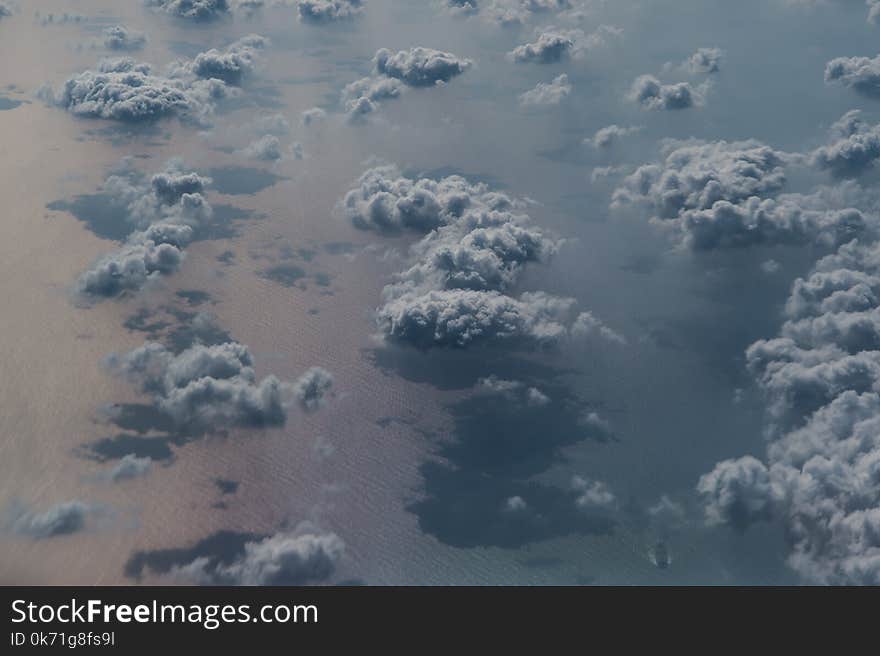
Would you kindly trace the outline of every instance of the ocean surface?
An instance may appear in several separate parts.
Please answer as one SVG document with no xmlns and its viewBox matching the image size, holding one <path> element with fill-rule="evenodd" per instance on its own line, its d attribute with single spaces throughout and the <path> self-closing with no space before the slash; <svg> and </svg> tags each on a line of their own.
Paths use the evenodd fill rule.
<svg viewBox="0 0 880 656">
<path fill-rule="evenodd" d="M 0 584 L 107 584 L 176 582 L 172 575 L 130 568 L 134 554 L 187 548 L 221 531 L 263 535 L 308 519 L 343 538 L 347 550 L 332 581 L 377 584 L 686 584 L 791 582 L 781 528 L 772 524 L 744 534 L 705 528 L 696 507 L 695 482 L 720 459 L 763 451 L 762 404 L 747 389 L 742 353 L 753 340 L 774 334 L 790 280 L 713 278 L 699 261 L 673 258 L 653 225 L 609 217 L 609 187 L 591 183 L 582 140 L 612 120 L 603 101 L 620 92 L 596 63 L 621 58 L 621 67 L 638 71 L 630 55 L 600 51 L 576 80 L 578 100 L 546 114 L 522 112 L 510 98 L 549 75 L 517 68 L 504 77 L 496 73 L 517 36 L 438 14 L 428 4 L 373 1 L 358 26 L 324 29 L 298 23 L 290 7 L 267 7 L 260 14 L 207 24 L 181 22 L 134 2 L 32 1 L 0 26 L 0 309 L 0 512 L 11 518 L 19 507 L 41 510 L 75 498 L 99 509 L 86 530 L 38 541 L 7 530 L 0 533 Z M 394 163 L 403 171 L 435 176 L 456 172 L 528 201 L 535 223 L 567 240 L 552 262 L 527 270 L 523 285 L 572 297 L 628 338 L 624 349 L 586 343 L 525 352 L 478 349 L 424 352 L 383 343 L 372 315 L 413 239 L 361 232 L 342 216 L 337 204 L 363 171 L 377 163 Z M 236 429 L 174 444 L 134 429 L 120 442 L 111 409 L 145 401 L 136 389 L 106 371 L 105 357 L 141 346 L 147 336 L 131 319 L 140 315 L 174 322 L 167 309 L 206 313 L 254 354 L 257 373 L 292 380 L 313 364 L 328 369 L 336 379 L 331 400 L 319 413 L 293 413 L 282 428 Z M 591 531 L 574 528 L 532 538 L 483 531 L 467 494 L 469 454 L 445 446 L 491 422 L 492 414 L 469 405 L 476 379 L 492 374 L 529 380 L 609 422 L 607 438 L 560 440 L 563 418 L 534 433 L 536 459 L 523 471 L 501 471 L 495 479 L 564 490 L 575 475 L 606 481 L 621 503 L 614 516 Z M 44 83 L 56 87 L 106 54 L 90 41 L 116 22 L 144 30 L 150 41 L 135 57 L 159 67 L 254 32 L 272 39 L 245 91 L 249 102 L 221 104 L 210 128 L 167 119 L 147 127 L 80 118 L 46 102 L 36 93 Z M 77 276 L 114 244 L 96 227 L 101 208 L 94 196 L 120 161 L 150 175 L 175 156 L 214 181 L 206 197 L 233 229 L 190 245 L 181 271 L 130 297 L 85 305 L 73 291 Z M 341 87 L 367 73 L 374 50 L 414 45 L 445 49 L 477 61 L 474 69 L 448 85 L 389 102 L 369 126 L 351 125 L 333 113 Z M 265 164 L 242 157 L 252 121 L 280 112 L 292 125 L 283 142 L 300 141 L 306 157 Z M 153 457 L 150 474 L 115 485 L 105 473 L 127 448 Z M 673 530 L 659 530 L 643 518 L 664 494 L 684 506 L 688 518 Z M 751 136 L 721 108 L 713 126 L 723 137 Z M 298 120 L 303 110 L 325 106 L 329 119 L 306 130 Z M 664 134 L 683 137 L 707 128 L 669 119 Z M 644 57 L 660 66 L 673 46 L 660 38 Z M 43 24 L 35 12 L 77 13 L 85 19 Z M 659 540 L 669 547 L 670 565 L 658 568 L 651 556 Z M 744 317 L 730 298 L 751 295 L 753 314 Z"/>
</svg>

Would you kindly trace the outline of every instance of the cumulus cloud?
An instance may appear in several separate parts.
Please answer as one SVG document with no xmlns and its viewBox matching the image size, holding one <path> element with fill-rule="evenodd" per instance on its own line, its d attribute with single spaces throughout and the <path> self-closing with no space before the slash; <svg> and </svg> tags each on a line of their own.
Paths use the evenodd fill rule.
<svg viewBox="0 0 880 656">
<path fill-rule="evenodd" d="M 536 87 L 519 95 L 519 101 L 522 106 L 549 106 L 558 105 L 569 96 L 573 88 L 566 74 L 561 74 L 549 83 L 538 83 Z"/>
<path fill-rule="evenodd" d="M 394 53 L 387 49 L 379 49 L 373 59 L 374 74 L 355 81 L 344 87 L 341 96 L 341 102 L 350 121 L 355 123 L 363 121 L 371 114 L 377 111 L 385 100 L 399 98 L 407 87 L 426 88 L 447 82 L 466 71 L 472 64 L 470 60 L 459 58 L 450 53 L 421 47 L 416 47 Z M 324 114 L 316 114 L 315 118 L 322 118 Z"/>
<path fill-rule="evenodd" d="M 297 7 L 299 19 L 304 22 L 320 24 L 350 19 L 362 15 L 365 3 L 360 0 L 298 0 Z"/>
<path fill-rule="evenodd" d="M 13 10 L 11 6 L 4 2 L 0 2 L 0 19 L 14 15 L 13 14 Z"/>
<path fill-rule="evenodd" d="M 714 523 L 726 523 L 741 530 L 758 521 L 774 518 L 784 524 L 790 546 L 789 565 L 809 582 L 832 584 L 880 584 L 880 473 L 880 265 L 880 244 L 873 238 L 844 243 L 837 251 L 820 259 L 808 275 L 796 281 L 785 308 L 785 320 L 776 338 L 756 342 L 746 351 L 747 362 L 767 400 L 769 445 L 763 461 L 749 456 L 720 463 L 699 481 L 698 491 L 704 496 L 707 518 Z"/>
<path fill-rule="evenodd" d="M 833 140 L 829 145 L 818 148 L 812 154 L 812 161 L 817 167 L 830 171 L 835 177 L 856 177 L 873 168 L 880 155 L 880 125 L 868 125 L 863 121 L 859 110 L 852 110 L 846 114 L 831 127 Z"/>
<path fill-rule="evenodd" d="M 408 86 L 419 87 L 432 86 L 440 82 L 447 82 L 466 71 L 473 64 L 470 60 L 458 57 L 451 53 L 423 47 L 416 47 L 396 52 L 384 48 L 377 51 L 373 60 L 377 74 L 398 79 Z"/>
<path fill-rule="evenodd" d="M 574 476 L 571 482 L 571 486 L 577 496 L 574 502 L 578 508 L 585 509 L 608 509 L 612 508 L 616 505 L 617 501 L 616 497 L 607 484 L 601 481 L 590 480 L 580 476 Z"/>
<path fill-rule="evenodd" d="M 488 188 L 484 183 L 473 184 L 460 176 L 450 176 L 437 180 L 404 178 L 394 167 L 378 167 L 366 171 L 340 204 L 341 210 L 358 228 L 387 234 L 410 230 L 422 236 L 411 248 L 408 268 L 396 275 L 395 281 L 385 287 L 377 318 L 380 329 L 389 340 L 424 348 L 436 346 L 465 347 L 473 343 L 496 340 L 516 340 L 538 344 L 555 342 L 570 334 L 576 302 L 539 291 L 511 294 L 527 264 L 544 260 L 555 252 L 559 243 L 531 224 L 523 202 Z"/>
<path fill-rule="evenodd" d="M 152 459 L 149 457 L 139 457 L 134 454 L 127 454 L 115 465 L 110 470 L 107 474 L 108 479 L 114 482 L 122 481 L 137 478 L 146 475 L 152 467 Z"/>
<path fill-rule="evenodd" d="M 257 50 L 265 46 L 267 40 L 256 35 L 249 35 L 235 42 L 222 51 L 212 50 L 199 54 L 193 61 L 180 61 L 171 65 L 165 75 L 154 73 L 150 65 L 127 58 L 102 60 L 95 70 L 88 70 L 69 79 L 57 91 L 45 87 L 40 91 L 43 98 L 81 117 L 109 119 L 126 122 L 145 122 L 173 116 L 205 124 L 213 113 L 218 100 L 239 94 L 237 86 L 253 67 Z"/>
<path fill-rule="evenodd" d="M 266 134 L 247 145 L 243 151 L 246 156 L 253 159 L 264 161 L 276 161 L 282 159 L 283 156 L 281 142 L 277 136 L 270 134 Z"/>
<path fill-rule="evenodd" d="M 319 583 L 328 579 L 333 575 L 345 551 L 345 543 L 334 533 L 321 531 L 309 523 L 302 523 L 293 530 L 279 532 L 266 538 L 245 543 L 242 552 L 227 562 L 215 556 L 200 556 L 193 561 L 175 568 L 173 574 L 198 584 L 209 585 L 263 586 L 272 585 L 301 585 Z"/>
<path fill-rule="evenodd" d="M 123 174 L 110 176 L 104 184 L 104 192 L 111 196 L 116 204 L 124 208 L 123 218 L 132 226 L 133 231 L 118 250 L 102 256 L 80 278 L 77 285 L 79 293 L 93 299 L 112 297 L 136 291 L 163 275 L 168 275 L 178 270 L 184 259 L 184 249 L 192 240 L 197 230 L 212 215 L 212 210 L 202 194 L 210 179 L 185 171 L 181 160 L 170 160 L 163 171 L 154 175 L 149 181 L 135 180 Z"/>
<path fill-rule="evenodd" d="M 830 83 L 836 83 L 852 89 L 857 93 L 869 98 L 880 98 L 880 56 L 872 58 L 864 57 L 839 57 L 828 62 L 825 72 L 825 82 Z"/>
<path fill-rule="evenodd" d="M 344 87 L 341 96 L 342 102 L 350 121 L 357 121 L 378 110 L 383 100 L 399 98 L 403 91 L 405 85 L 398 79 L 383 77 L 365 77 L 348 84 Z M 321 119 L 323 115 L 314 115 Z M 312 120 L 311 115 L 308 121 Z"/>
<path fill-rule="evenodd" d="M 756 521 L 766 520 L 771 517 L 772 493 L 769 473 L 765 465 L 754 457 L 747 456 L 736 460 L 729 460 L 719 463 L 712 472 L 701 477 L 697 489 L 704 499 L 706 517 L 709 524 L 728 524 L 739 530 L 743 530 Z"/>
<path fill-rule="evenodd" d="M 491 22 L 504 26 L 518 26 L 526 23 L 536 14 L 547 14 L 567 10 L 572 8 L 571 0 L 490 0 L 486 6 L 481 9 L 482 1 L 479 7 L 476 0 L 470 0 L 458 4 L 465 5 L 470 4 Z"/>
<path fill-rule="evenodd" d="M 251 73 L 255 67 L 258 51 L 268 46 L 268 39 L 259 35 L 252 34 L 241 38 L 221 50 L 213 49 L 200 53 L 191 61 L 182 63 L 175 67 L 174 72 L 177 77 L 186 71 L 198 78 L 206 80 L 215 79 L 232 86 L 240 86 L 245 76 Z"/>
<path fill-rule="evenodd" d="M 326 111 L 318 107 L 314 107 L 303 111 L 301 114 L 301 121 L 303 125 L 307 127 L 323 120 L 326 118 Z"/>
<path fill-rule="evenodd" d="M 863 213 L 850 207 L 828 208 L 819 195 L 780 194 L 786 182 L 785 166 L 793 157 L 755 141 L 739 142 L 719 142 L 710 143 L 696 142 L 673 145 L 662 163 L 641 166 L 613 193 L 612 208 L 620 208 L 634 204 L 646 207 L 655 223 L 673 231 L 682 246 L 695 250 L 748 247 L 758 245 L 789 245 L 817 243 L 832 247 L 846 242 L 867 232 L 871 222 Z"/>
<path fill-rule="evenodd" d="M 548 28 L 540 33 L 536 41 L 520 45 L 508 53 L 508 58 L 517 63 L 551 64 L 559 62 L 569 56 L 581 57 L 591 50 L 605 44 L 610 37 L 616 37 L 622 34 L 622 29 L 613 26 L 602 25 L 593 32 L 588 34 L 579 29 L 564 29 Z"/>
<path fill-rule="evenodd" d="M 685 64 L 688 71 L 695 74 L 711 74 L 719 72 L 723 58 L 723 51 L 718 48 L 699 48 L 689 57 Z"/>
<path fill-rule="evenodd" d="M 138 50 L 144 47 L 147 41 L 146 35 L 144 33 L 132 30 L 123 25 L 116 25 L 106 28 L 103 32 L 103 42 L 104 47 L 111 50 L 126 51 Z"/>
<path fill-rule="evenodd" d="M 628 94 L 628 99 L 639 104 L 645 109 L 654 110 L 678 110 L 690 108 L 703 103 L 703 95 L 701 91 L 693 87 L 690 83 L 684 82 L 672 84 L 663 84 L 655 77 L 651 75 L 642 75 L 635 80 Z"/>
<path fill-rule="evenodd" d="M 64 535 L 76 533 L 84 529 L 89 515 L 94 510 L 92 506 L 81 501 L 75 500 L 57 504 L 43 512 L 36 512 L 22 508 L 14 509 L 10 525 L 11 530 L 17 534 L 37 539 L 44 539 Z"/>
<path fill-rule="evenodd" d="M 198 343 L 179 353 L 175 353 L 163 345 L 155 342 L 147 342 L 143 346 L 124 354 L 113 354 L 107 358 L 107 366 L 110 371 L 140 386 L 142 391 L 152 396 L 155 406 L 181 428 L 190 429 L 212 430 L 230 426 L 279 426 L 286 422 L 289 403 L 293 392 L 291 385 L 271 375 L 258 382 L 253 366 L 253 359 L 247 347 L 237 342 L 229 342 L 207 346 Z"/>
<path fill-rule="evenodd" d="M 631 135 L 636 134 L 644 128 L 639 126 L 624 127 L 613 124 L 606 127 L 599 129 L 592 138 L 587 140 L 590 143 L 597 149 L 605 149 L 610 148 L 621 139 Z"/>
<path fill-rule="evenodd" d="M 876 24 L 880 23 L 880 0 L 866 0 L 866 4 L 868 5 L 868 15 L 867 19 L 869 23 L 876 25 Z"/>
<path fill-rule="evenodd" d="M 571 327 L 571 334 L 575 336 L 598 336 L 609 341 L 625 345 L 626 339 L 621 335 L 607 326 L 590 312 L 586 311 L 579 314 L 575 320 Z"/>
<path fill-rule="evenodd" d="M 574 41 L 566 34 L 547 32 L 543 32 L 534 43 L 527 43 L 516 47 L 508 54 L 516 63 L 534 63 L 547 64 L 561 61 L 574 47 Z"/>
<path fill-rule="evenodd" d="M 300 406 L 307 411 L 313 411 L 323 406 L 326 402 L 326 397 L 332 388 L 334 380 L 332 374 L 322 367 L 312 367 L 296 380 L 293 386 L 293 392 Z"/>
<path fill-rule="evenodd" d="M 232 11 L 234 3 L 227 0 L 145 0 L 145 5 L 178 17 L 202 21 L 213 20 L 227 15 Z"/>
<path fill-rule="evenodd" d="M 550 403 L 550 398 L 540 390 L 521 381 L 503 379 L 493 374 L 487 377 L 479 379 L 477 383 L 477 390 L 487 395 L 499 396 L 512 403 L 529 407 L 544 407 Z"/>
</svg>

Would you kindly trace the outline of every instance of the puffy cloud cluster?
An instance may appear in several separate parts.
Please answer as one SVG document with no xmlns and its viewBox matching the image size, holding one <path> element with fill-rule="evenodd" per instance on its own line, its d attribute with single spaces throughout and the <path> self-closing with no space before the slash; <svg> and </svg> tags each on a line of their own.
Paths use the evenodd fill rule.
<svg viewBox="0 0 880 656">
<path fill-rule="evenodd" d="M 364 6 L 363 0 L 298 0 L 297 7 L 299 19 L 304 22 L 315 23 L 327 23 L 349 19 L 363 14 Z"/>
<path fill-rule="evenodd" d="M 621 139 L 639 132 L 644 128 L 637 126 L 624 127 L 613 124 L 606 127 L 599 129 L 592 138 L 587 140 L 590 143 L 597 149 L 606 149 L 611 147 Z"/>
<path fill-rule="evenodd" d="M 247 145 L 243 151 L 246 156 L 256 160 L 267 161 L 275 161 L 280 160 L 283 156 L 281 143 L 278 137 L 272 134 L 266 134 Z"/>
<path fill-rule="evenodd" d="M 712 74 L 720 71 L 721 64 L 723 57 L 723 51 L 718 48 L 699 48 L 689 57 L 685 65 L 687 69 L 692 73 L 699 74 Z"/>
<path fill-rule="evenodd" d="M 18 534 L 36 539 L 42 539 L 75 533 L 85 528 L 87 517 L 93 511 L 93 507 L 81 501 L 75 500 L 57 504 L 43 512 L 36 512 L 21 508 L 14 510 L 10 526 L 12 531 Z"/>
<path fill-rule="evenodd" d="M 0 19 L 11 16 L 13 15 L 13 11 L 11 7 L 6 3 L 0 2 Z"/>
<path fill-rule="evenodd" d="M 124 218 L 133 226 L 133 231 L 119 249 L 101 257 L 79 278 L 78 291 L 90 298 L 114 297 L 124 293 L 137 291 L 156 278 L 176 272 L 184 258 L 184 249 L 192 240 L 197 230 L 211 216 L 212 210 L 202 194 L 205 185 L 211 181 L 195 173 L 184 171 L 181 160 L 171 160 L 162 172 L 156 174 L 147 182 L 132 179 L 124 175 L 113 175 L 105 182 L 104 189 L 124 210 Z"/>
<path fill-rule="evenodd" d="M 549 83 L 538 83 L 536 87 L 520 95 L 519 100 L 520 104 L 527 107 L 532 106 L 549 106 L 558 105 L 569 96 L 573 88 L 566 74 L 561 74 L 555 78 Z"/>
<path fill-rule="evenodd" d="M 350 120 L 357 121 L 378 110 L 384 100 L 397 98 L 403 93 L 404 85 L 400 80 L 394 78 L 374 77 L 365 77 L 349 84 L 342 90 L 342 102 Z M 304 121 L 312 121 L 311 114 L 307 119 L 304 115 Z"/>
<path fill-rule="evenodd" d="M 253 367 L 253 359 L 247 347 L 237 342 L 229 342 L 206 346 L 198 343 L 179 353 L 175 353 L 163 345 L 155 342 L 149 342 L 125 354 L 115 354 L 108 357 L 107 366 L 114 373 L 140 386 L 142 390 L 152 396 L 155 406 L 181 428 L 211 431 L 229 426 L 279 426 L 286 422 L 292 386 L 271 375 L 258 382 Z"/>
<path fill-rule="evenodd" d="M 342 91 L 341 100 L 350 121 L 358 122 L 379 109 L 383 100 L 400 98 L 406 86 L 420 88 L 429 87 L 444 83 L 465 72 L 473 63 L 469 60 L 460 58 L 450 53 L 422 47 L 415 47 L 410 49 L 396 52 L 383 48 L 377 51 L 373 59 L 374 75 L 360 79 L 347 85 Z"/>
<path fill-rule="evenodd" d="M 558 243 L 544 234 L 522 211 L 524 203 L 455 175 L 438 180 L 405 178 L 393 167 L 378 167 L 366 171 L 341 203 L 341 210 L 358 228 L 386 233 L 413 231 L 423 236 L 410 248 L 410 267 L 396 275 L 396 280 L 383 290 L 383 303 L 376 313 L 380 329 L 389 340 L 425 349 L 436 346 L 466 347 L 471 344 L 496 340 L 518 340 L 530 343 L 552 343 L 570 334 L 575 301 L 538 291 L 511 295 L 526 264 L 543 260 L 556 251 Z"/>
<path fill-rule="evenodd" d="M 746 353 L 749 366 L 767 397 L 771 423 L 767 431 L 771 439 L 764 462 L 751 457 L 721 463 L 700 481 L 699 490 L 705 495 L 707 518 L 743 528 L 758 520 L 776 518 L 784 524 L 791 544 L 790 565 L 809 581 L 824 583 L 880 584 L 880 333 L 880 243 L 853 241 L 820 260 L 808 276 L 795 282 L 786 309 L 786 319 L 778 338 L 756 342 Z"/>
<path fill-rule="evenodd" d="M 834 247 L 868 232 L 870 220 L 858 210 L 851 208 L 830 208 L 818 197 L 790 194 L 778 195 L 786 183 L 785 166 L 791 157 L 755 141 L 739 142 L 709 142 L 675 144 L 662 163 L 642 166 L 624 180 L 623 184 L 614 192 L 612 206 L 617 208 L 636 203 L 647 207 L 653 221 L 674 231 L 683 246 L 696 250 L 745 247 L 759 245 L 790 245 L 816 243 Z"/>
<path fill-rule="evenodd" d="M 859 110 L 851 110 L 832 126 L 833 141 L 828 145 L 819 148 L 812 153 L 812 161 L 818 167 L 829 171 L 836 177 L 856 177 L 871 169 L 880 157 L 880 125 L 868 125 L 863 121 Z"/>
<path fill-rule="evenodd" d="M 319 530 L 311 524 L 303 523 L 291 531 L 283 531 L 262 539 L 245 543 L 242 552 L 227 562 L 215 556 L 200 556 L 190 563 L 176 567 L 174 573 L 182 578 L 204 585 L 227 585 L 252 586 L 313 584 L 325 581 L 333 575 L 345 551 L 345 544 L 336 534 Z"/>
<path fill-rule="evenodd" d="M 654 217 L 661 219 L 677 219 L 689 212 L 711 209 L 716 202 L 723 201 L 739 203 L 751 197 L 778 193 L 786 183 L 785 169 L 786 155 L 756 141 L 734 142 L 719 141 L 708 143 L 701 142 L 674 144 L 663 153 L 667 156 L 662 163 L 645 165 L 636 170 L 615 193 L 613 203 L 641 202 L 648 205 Z"/>
<path fill-rule="evenodd" d="M 233 4 L 227 0 L 145 0 L 146 5 L 175 16 L 202 21 L 213 20 L 229 14 L 233 8 Z"/>
<path fill-rule="evenodd" d="M 736 460 L 727 460 L 718 464 L 712 472 L 701 477 L 697 489 L 703 498 L 707 522 L 711 525 L 728 524 L 741 532 L 757 521 L 767 520 L 771 517 L 772 493 L 770 479 L 767 469 L 762 462 L 752 456 L 746 456 Z"/>
<path fill-rule="evenodd" d="M 837 83 L 852 89 L 859 94 L 871 98 L 880 98 L 880 56 L 872 58 L 864 57 L 839 57 L 828 62 L 825 72 L 825 82 L 830 83 Z"/>
<path fill-rule="evenodd" d="M 56 91 L 45 88 L 40 92 L 45 99 L 66 109 L 77 116 L 132 122 L 146 122 L 172 116 L 204 123 L 210 118 L 218 101 L 237 94 L 243 76 L 252 70 L 257 49 L 264 47 L 267 41 L 262 37 L 251 35 L 238 40 L 222 51 L 212 50 L 199 54 L 194 60 L 175 62 L 164 75 L 154 73 L 149 64 L 139 63 L 130 58 L 111 59 L 102 61 L 95 70 L 88 70 L 69 79 Z"/>
<path fill-rule="evenodd" d="M 702 103 L 702 92 L 686 82 L 671 84 L 663 84 L 655 77 L 651 75 L 642 75 L 635 80 L 628 94 L 628 99 L 639 104 L 644 108 L 651 110 L 678 110 L 690 108 Z"/>
<path fill-rule="evenodd" d="M 181 68 L 200 79 L 216 79 L 233 86 L 240 86 L 245 76 L 253 71 L 258 51 L 268 46 L 268 40 L 262 36 L 251 34 L 236 41 L 223 50 L 211 49 L 205 52 L 200 53 L 190 62 L 185 63 Z"/>
<path fill-rule="evenodd" d="M 416 47 L 396 52 L 384 48 L 377 51 L 373 60 L 377 73 L 392 78 L 398 79 L 408 86 L 419 87 L 432 86 L 440 82 L 447 82 L 466 71 L 473 64 L 470 60 L 458 57 L 451 53 L 423 47 Z"/>
<path fill-rule="evenodd" d="M 104 47 L 110 50 L 125 51 L 140 50 L 146 43 L 147 39 L 144 33 L 131 30 L 123 25 L 117 25 L 106 28 L 103 32 L 103 43 Z"/>
</svg>

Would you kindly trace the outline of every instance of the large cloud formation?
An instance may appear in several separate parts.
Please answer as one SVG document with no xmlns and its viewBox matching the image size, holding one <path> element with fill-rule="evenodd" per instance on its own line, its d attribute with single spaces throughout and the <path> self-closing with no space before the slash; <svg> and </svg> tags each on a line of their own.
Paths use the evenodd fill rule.
<svg viewBox="0 0 880 656">
<path fill-rule="evenodd" d="M 457 174 L 437 180 L 424 178 L 415 180 L 401 175 L 393 166 L 368 169 L 340 204 L 343 212 L 357 228 L 385 233 L 414 232 L 422 236 L 410 249 L 410 266 L 383 290 L 383 303 L 377 311 L 378 326 L 387 339 L 425 349 L 437 346 L 458 347 L 495 340 L 513 340 L 536 344 L 551 343 L 571 334 L 575 301 L 538 291 L 512 294 L 526 264 L 544 260 L 556 251 L 558 243 L 533 225 L 523 210 L 526 204 L 479 183 L 473 184 Z"/>
<path fill-rule="evenodd" d="M 301 585 L 319 583 L 328 579 L 333 575 L 345 551 L 345 543 L 334 533 L 321 531 L 311 524 L 304 522 L 291 531 L 283 531 L 262 539 L 246 542 L 242 552 L 230 559 L 224 560 L 216 556 L 200 556 L 191 562 L 179 565 L 173 569 L 172 574 L 189 581 L 204 585 L 264 586 L 271 585 Z"/>
<path fill-rule="evenodd" d="M 178 353 L 159 343 L 149 342 L 125 354 L 113 354 L 107 358 L 107 366 L 110 371 L 138 385 L 143 392 L 152 396 L 155 407 L 173 421 L 179 429 L 211 431 L 230 426 L 263 427 L 284 425 L 290 404 L 295 397 L 308 409 L 318 407 L 332 384 L 332 378 L 323 370 L 310 370 L 304 379 L 292 385 L 270 375 L 258 382 L 253 366 L 253 358 L 247 347 L 235 341 L 210 345 L 197 343 Z"/>
<path fill-rule="evenodd" d="M 742 529 L 759 520 L 778 518 L 785 524 L 791 545 L 790 565 L 807 580 L 821 583 L 880 584 L 880 333 L 880 243 L 852 241 L 819 261 L 808 276 L 795 282 L 786 309 L 786 320 L 777 339 L 757 341 L 747 352 L 748 362 L 768 400 L 770 444 L 764 462 L 751 457 L 723 462 L 701 479 L 698 489 L 705 496 L 707 516 L 715 522 L 723 521 Z"/>
<path fill-rule="evenodd" d="M 315 23 L 327 23 L 354 18 L 362 14 L 364 9 L 364 2 L 360 0 L 298 0 L 297 8 L 299 19 L 304 22 Z"/>
<path fill-rule="evenodd" d="M 184 169 L 181 160 L 170 160 L 163 171 L 152 176 L 149 181 L 134 180 L 126 175 L 113 175 L 104 183 L 104 191 L 112 197 L 117 205 L 124 208 L 119 219 L 129 223 L 134 230 L 119 249 L 101 257 L 79 279 L 77 288 L 80 293 L 91 299 L 114 297 L 139 290 L 153 280 L 176 271 L 184 260 L 184 248 L 192 241 L 197 230 L 211 217 L 212 209 L 203 196 L 204 188 L 211 180 Z"/>
<path fill-rule="evenodd" d="M 237 94 L 242 78 L 252 70 L 258 49 L 264 48 L 268 40 L 256 35 L 249 35 L 235 42 L 222 51 L 210 50 L 200 54 L 192 61 L 182 61 L 172 64 L 165 75 L 154 73 L 150 65 L 126 57 L 101 61 L 96 70 L 88 70 L 67 80 L 59 90 L 43 89 L 43 97 L 78 116 L 107 119 L 133 123 L 151 121 L 172 116 L 205 124 L 214 112 L 217 101 Z"/>
<path fill-rule="evenodd" d="M 736 142 L 708 142 L 674 143 L 666 149 L 664 162 L 639 167 L 614 193 L 611 207 L 620 208 L 636 204 L 647 208 L 653 222 L 673 230 L 682 246 L 695 250 L 706 250 L 764 245 L 793 245 L 819 242 L 832 247 L 864 234 L 870 221 L 859 210 L 848 207 L 829 209 L 812 197 L 799 194 L 780 194 L 786 183 L 785 166 L 793 157 L 756 141 Z"/>
</svg>

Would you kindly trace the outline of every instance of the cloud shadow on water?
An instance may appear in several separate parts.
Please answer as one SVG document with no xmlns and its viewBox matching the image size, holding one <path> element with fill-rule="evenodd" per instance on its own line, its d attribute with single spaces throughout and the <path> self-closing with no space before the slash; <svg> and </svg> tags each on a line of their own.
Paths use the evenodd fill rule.
<svg viewBox="0 0 880 656">
<path fill-rule="evenodd" d="M 563 449 L 585 441 L 611 442 L 614 438 L 600 426 L 583 420 L 594 408 L 573 394 L 564 379 L 569 372 L 501 350 L 486 349 L 424 354 L 393 348 L 380 348 L 367 352 L 367 357 L 383 370 L 445 390 L 472 388 L 479 378 L 490 374 L 538 388 L 548 400 L 529 404 L 525 397 L 513 398 L 508 395 L 478 392 L 448 406 L 453 424 L 449 435 L 430 436 L 437 440 L 432 457 L 420 466 L 423 484 L 419 499 L 406 508 L 417 516 L 420 528 L 443 543 L 460 548 L 487 547 L 518 548 L 531 543 L 568 535 L 605 535 L 614 532 L 615 520 L 603 509 L 587 510 L 577 507 L 577 492 L 536 481 L 535 477 L 565 461 Z M 525 503 L 509 504 L 512 498 L 519 497 Z"/>
<path fill-rule="evenodd" d="M 235 561 L 244 551 L 245 544 L 261 540 L 268 536 L 258 534 L 228 531 L 219 531 L 199 541 L 191 547 L 173 548 L 135 552 L 124 565 L 124 574 L 129 578 L 140 580 L 147 570 L 160 574 L 168 574 L 177 568 L 185 566 L 200 558 L 207 558 L 214 562 L 224 565 L 228 565 Z"/>
<path fill-rule="evenodd" d="M 261 168 L 255 167 L 233 166 L 224 166 L 209 169 L 206 173 L 212 180 L 212 187 L 221 193 L 228 195 L 251 195 L 259 192 L 286 178 Z"/>
</svg>

